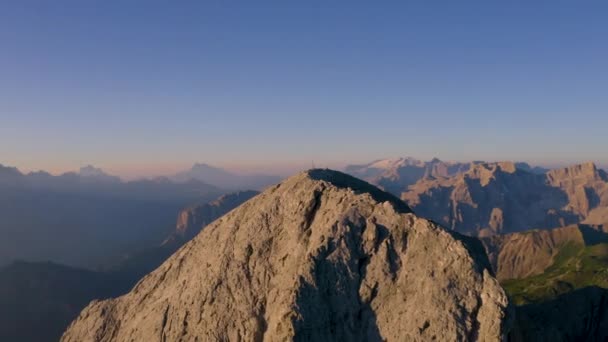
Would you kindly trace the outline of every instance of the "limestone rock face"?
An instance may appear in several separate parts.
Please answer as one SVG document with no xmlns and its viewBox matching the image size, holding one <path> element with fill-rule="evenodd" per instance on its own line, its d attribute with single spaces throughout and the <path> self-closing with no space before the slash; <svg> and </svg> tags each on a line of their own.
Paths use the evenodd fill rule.
<svg viewBox="0 0 608 342">
<path fill-rule="evenodd" d="M 493 276 L 482 246 L 478 241 L 447 231 L 427 220 L 417 217 L 397 198 L 355 178 L 331 170 L 311 170 L 299 174 L 267 190 L 208 226 L 155 271 L 144 278 L 127 295 L 111 300 L 92 302 L 63 334 L 63 341 L 334 341 L 444 341 L 467 340 L 496 341 L 505 338 L 511 320 L 506 295 Z"/>
<path fill-rule="evenodd" d="M 449 177 L 423 178 L 408 188 L 400 197 L 420 215 L 431 219 L 449 228 L 469 235 L 486 236 L 522 231 L 532 229 L 561 227 L 576 223 L 601 224 L 608 221 L 608 177 L 592 163 L 588 163 L 550 171 L 545 174 L 534 173 L 520 168 L 519 164 L 508 162 L 473 164 L 469 171 Z"/>
<path fill-rule="evenodd" d="M 604 171 L 597 168 L 595 164 L 591 163 L 585 163 L 566 168 L 553 170 L 547 173 L 547 177 L 548 183 L 563 190 L 566 194 L 569 200 L 566 208 L 573 211 L 584 217 L 584 223 L 596 224 L 600 224 L 604 222 L 608 222 L 608 177 Z"/>
</svg>

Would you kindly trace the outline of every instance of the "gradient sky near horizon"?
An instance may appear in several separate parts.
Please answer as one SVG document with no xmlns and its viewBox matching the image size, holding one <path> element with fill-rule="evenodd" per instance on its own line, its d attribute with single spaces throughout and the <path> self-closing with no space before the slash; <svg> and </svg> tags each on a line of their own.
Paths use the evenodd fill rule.
<svg viewBox="0 0 608 342">
<path fill-rule="evenodd" d="M 407 156 L 453 160 L 523 160 L 543 164 L 559 164 L 589 160 L 608 165 L 608 1 L 509 1 L 425 1 L 376 3 L 353 1 L 219 1 L 0 1 L 0 163 L 26 169 L 70 170 L 89 163 L 126 176 L 172 172 L 198 161 L 240 169 L 288 168 L 311 163 L 330 165 L 388 157 Z"/>
</svg>

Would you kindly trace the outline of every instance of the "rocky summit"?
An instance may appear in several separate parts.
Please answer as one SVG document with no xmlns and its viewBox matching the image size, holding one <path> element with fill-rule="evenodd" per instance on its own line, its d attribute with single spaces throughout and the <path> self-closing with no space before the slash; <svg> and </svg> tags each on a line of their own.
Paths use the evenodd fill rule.
<svg viewBox="0 0 608 342">
<path fill-rule="evenodd" d="M 507 297 L 492 274 L 482 246 L 478 241 L 446 230 L 427 220 L 415 216 L 402 201 L 360 180 L 339 172 L 318 169 L 301 173 L 267 190 L 211 224 L 152 273 L 143 278 L 130 293 L 115 299 L 92 302 L 69 327 L 62 337 L 63 341 L 385 341 L 467 340 L 496 341 L 505 338 L 511 322 Z"/>
</svg>

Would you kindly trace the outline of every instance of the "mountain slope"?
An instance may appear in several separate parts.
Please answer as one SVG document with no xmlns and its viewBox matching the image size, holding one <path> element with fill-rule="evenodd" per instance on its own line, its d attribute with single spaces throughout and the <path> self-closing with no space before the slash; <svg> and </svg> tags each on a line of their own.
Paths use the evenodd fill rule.
<svg viewBox="0 0 608 342">
<path fill-rule="evenodd" d="M 558 255 L 568 248 L 584 248 L 608 242 L 608 233 L 604 232 L 605 226 L 573 225 L 565 227 L 545 230 L 535 230 L 494 236 L 481 239 L 493 268 L 499 280 L 503 280 L 523 278 L 541 274 L 554 264 Z"/>
<path fill-rule="evenodd" d="M 502 282 L 503 286 L 515 303 L 519 305 L 523 304 L 543 302 L 554 298 L 559 295 L 567 293 L 590 286 L 595 286 L 608 289 L 608 242 L 596 245 L 586 246 L 571 244 L 563 246 L 550 267 L 540 274 L 520 279 L 512 279 Z"/>
<path fill-rule="evenodd" d="M 319 341 L 342 340 L 453 340 L 476 339 L 489 341 L 498 340 L 505 334 L 507 298 L 488 269 L 489 265 L 480 244 L 474 240 L 448 232 L 428 221 L 414 216 L 404 203 L 364 182 L 338 172 L 327 170 L 312 170 L 295 176 L 269 189 L 210 225 L 154 272 L 145 277 L 130 293 L 117 299 L 91 303 L 65 332 L 62 341 L 109 340 L 172 341 L 181 340 L 314 340 Z"/>
<path fill-rule="evenodd" d="M 607 338 L 608 320 L 608 231 L 605 225 L 594 226 L 580 224 L 546 230 L 535 230 L 481 238 L 498 278 L 509 296 L 512 303 L 516 304 L 516 317 L 514 328 L 509 335 L 508 341 L 602 341 Z"/>
</svg>

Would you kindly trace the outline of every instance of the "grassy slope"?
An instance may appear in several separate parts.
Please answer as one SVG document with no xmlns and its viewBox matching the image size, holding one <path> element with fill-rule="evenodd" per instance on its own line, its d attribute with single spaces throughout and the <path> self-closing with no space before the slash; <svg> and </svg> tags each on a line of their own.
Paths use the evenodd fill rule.
<svg viewBox="0 0 608 342">
<path fill-rule="evenodd" d="M 573 290 L 589 286 L 596 286 L 608 289 L 608 243 L 602 243 L 590 246 L 586 246 L 571 242 L 564 245 L 556 256 L 552 265 L 542 274 L 520 279 L 512 279 L 503 282 L 503 286 L 513 301 L 517 305 L 546 301 Z"/>
</svg>

